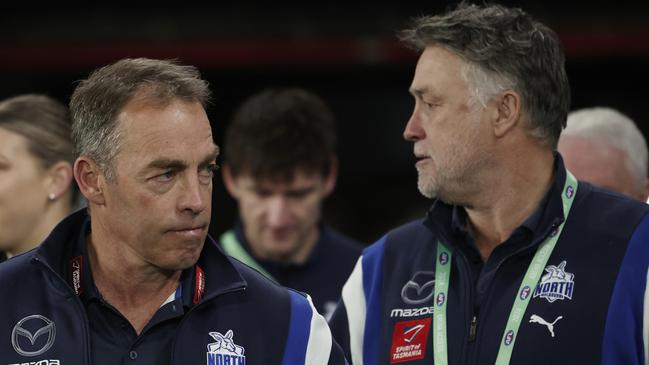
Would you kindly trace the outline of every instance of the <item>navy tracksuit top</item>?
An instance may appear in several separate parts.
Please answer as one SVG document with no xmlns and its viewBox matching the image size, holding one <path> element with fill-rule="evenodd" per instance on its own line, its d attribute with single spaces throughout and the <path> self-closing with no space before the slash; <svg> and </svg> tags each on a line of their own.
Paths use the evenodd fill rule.
<svg viewBox="0 0 649 365">
<path fill-rule="evenodd" d="M 482 262 L 474 243 L 464 227 L 465 209 L 436 201 L 426 218 L 405 225 L 390 232 L 374 244 L 365 249 L 343 290 L 342 300 L 329 323 L 335 338 L 353 364 L 433 364 L 433 315 L 436 304 L 433 298 L 438 240 L 442 240 L 453 251 L 446 311 L 447 325 L 448 365 L 473 365 L 494 364 L 506 323 L 523 277 L 539 245 L 564 220 L 561 197 L 566 175 L 561 157 L 557 155 L 555 162 L 555 182 L 537 209 L 508 239 L 494 250 L 486 262 Z M 601 364 L 644 364 L 642 340 L 642 306 L 627 306 L 629 291 L 618 276 L 638 252 L 646 252 L 649 244 L 649 205 L 580 182 L 565 227 L 536 287 L 531 289 L 532 296 L 520 325 L 511 358 L 511 364 Z M 632 293 L 643 296 L 647 273 L 646 267 L 635 276 L 642 289 Z M 626 348 L 620 351 L 620 342 Z"/>
<path fill-rule="evenodd" d="M 334 341 L 323 317 L 319 315 L 308 297 L 273 283 L 254 270 L 223 254 L 209 236 L 198 262 L 201 275 L 196 285 L 200 294 L 175 328 L 171 346 L 166 342 L 160 344 L 159 352 L 168 354 L 162 363 L 171 364 L 243 365 L 252 364 L 345 364 L 342 352 Z M 59 224 L 40 247 L 0 264 L 0 365 L 26 364 L 53 365 L 92 365 L 93 352 L 88 320 L 83 303 L 75 292 L 79 287 L 73 248 L 87 215 L 85 209 L 71 215 Z M 132 357 L 124 359 L 125 363 L 159 364 L 162 362 Z"/>
</svg>

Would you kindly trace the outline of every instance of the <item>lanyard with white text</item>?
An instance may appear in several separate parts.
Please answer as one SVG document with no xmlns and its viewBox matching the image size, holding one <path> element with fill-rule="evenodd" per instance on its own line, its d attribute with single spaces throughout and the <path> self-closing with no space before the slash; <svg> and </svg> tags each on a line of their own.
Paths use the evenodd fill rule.
<svg viewBox="0 0 649 365">
<path fill-rule="evenodd" d="M 566 169 L 566 181 L 561 195 L 563 206 L 564 220 L 539 246 L 525 275 L 515 298 L 504 332 L 495 365 L 505 365 L 509 364 L 517 333 L 523 316 L 527 308 L 531 294 L 539 279 L 556 244 L 566 222 L 577 190 L 577 179 Z M 450 276 L 452 252 L 440 241 L 437 241 L 437 261 L 436 265 L 433 325 L 433 341 L 434 365 L 448 365 L 446 319 L 446 306 L 448 298 L 448 291 Z"/>
</svg>

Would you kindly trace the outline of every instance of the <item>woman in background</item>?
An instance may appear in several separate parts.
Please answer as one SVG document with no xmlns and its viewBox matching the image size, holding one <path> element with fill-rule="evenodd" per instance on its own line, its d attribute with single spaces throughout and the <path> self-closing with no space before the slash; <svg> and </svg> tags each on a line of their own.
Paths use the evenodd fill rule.
<svg viewBox="0 0 649 365">
<path fill-rule="evenodd" d="M 43 95 L 28 94 L 10 98 L 0 102 L 0 261 L 38 246 L 59 221 L 71 212 L 78 194 L 74 186 L 72 169 L 73 155 L 70 131 L 71 123 L 67 107 L 58 101 Z"/>
</svg>

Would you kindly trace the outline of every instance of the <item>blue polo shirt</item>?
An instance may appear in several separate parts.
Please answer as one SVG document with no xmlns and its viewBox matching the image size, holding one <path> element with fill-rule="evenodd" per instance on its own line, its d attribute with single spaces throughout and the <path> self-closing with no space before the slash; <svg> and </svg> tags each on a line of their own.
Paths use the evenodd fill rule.
<svg viewBox="0 0 649 365">
<path fill-rule="evenodd" d="M 162 365 L 170 363 L 172 344 L 176 330 L 184 315 L 193 304 L 195 294 L 194 287 L 197 270 L 196 266 L 183 271 L 178 288 L 158 310 L 139 335 L 130 323 L 120 312 L 104 299 L 94 283 L 87 253 L 86 238 L 90 231 L 90 222 L 87 218 L 77 240 L 76 249 L 69 262 L 68 279 L 84 306 L 89 325 L 91 362 L 95 365 L 153 363 Z"/>
</svg>

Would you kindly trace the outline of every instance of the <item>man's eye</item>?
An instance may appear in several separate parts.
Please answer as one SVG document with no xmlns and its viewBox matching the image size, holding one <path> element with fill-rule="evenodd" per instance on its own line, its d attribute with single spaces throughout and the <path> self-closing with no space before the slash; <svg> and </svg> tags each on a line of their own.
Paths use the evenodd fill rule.
<svg viewBox="0 0 649 365">
<path fill-rule="evenodd" d="M 210 182 L 214 176 L 215 172 L 219 170 L 219 166 L 214 163 L 212 164 L 207 165 L 200 170 L 199 175 L 201 182 L 206 183 Z"/>
<path fill-rule="evenodd" d="M 168 170 L 161 174 L 155 176 L 154 179 L 155 180 L 161 182 L 166 182 L 171 181 L 174 177 L 176 173 L 176 172 L 172 170 Z"/>
<path fill-rule="evenodd" d="M 219 170 L 219 167 L 216 163 L 207 165 L 201 169 L 201 173 L 205 175 L 208 175 L 213 176 L 215 172 Z"/>
<path fill-rule="evenodd" d="M 286 194 L 288 198 L 295 199 L 301 199 L 305 197 L 310 194 L 312 190 L 310 189 L 306 190 L 292 191 Z"/>
<path fill-rule="evenodd" d="M 437 105 L 433 103 L 424 102 L 425 105 L 428 110 L 430 110 L 434 109 Z"/>
</svg>

